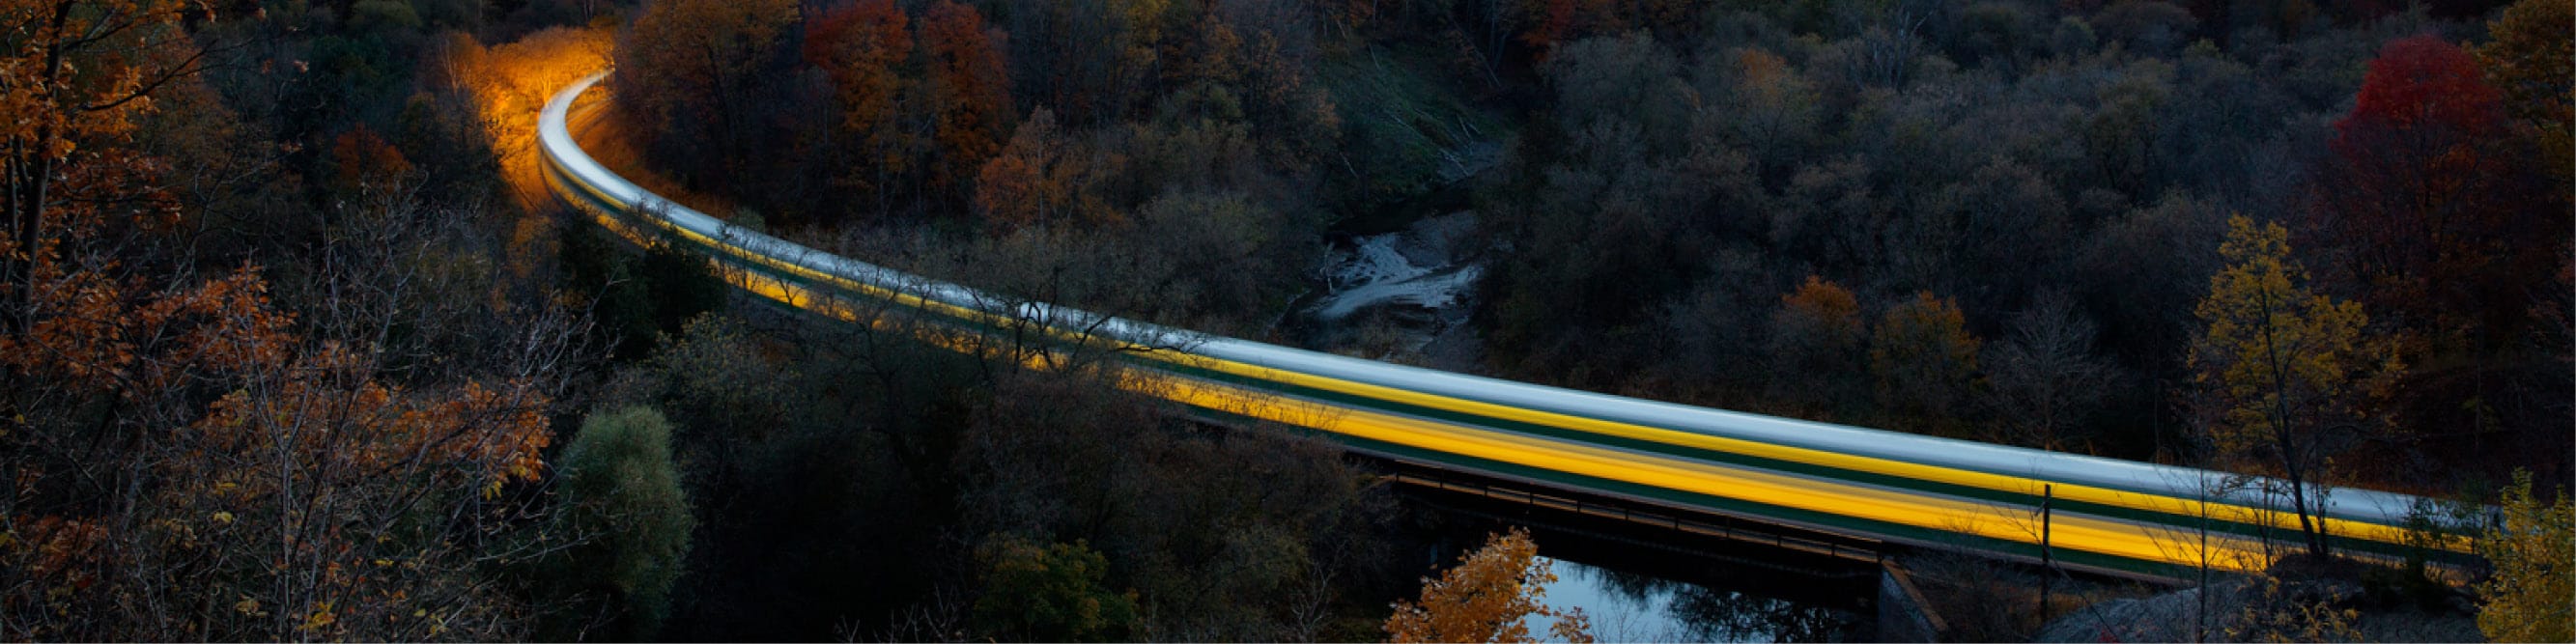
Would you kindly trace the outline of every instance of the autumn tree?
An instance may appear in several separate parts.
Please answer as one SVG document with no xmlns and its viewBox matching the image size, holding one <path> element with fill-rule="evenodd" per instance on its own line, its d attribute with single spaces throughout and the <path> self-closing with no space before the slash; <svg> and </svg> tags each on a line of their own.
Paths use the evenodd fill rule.
<svg viewBox="0 0 2576 644">
<path fill-rule="evenodd" d="M 2566 488 L 2559 488 L 2556 502 L 2545 505 L 2535 497 L 2530 472 L 2517 470 L 2514 485 L 2504 490 L 2502 525 L 2492 526 L 2478 542 L 2479 553 L 2495 567 L 2490 577 L 2477 586 L 2483 601 L 2477 616 L 2478 627 L 2491 641 L 2560 642 L 2576 639 L 2576 605 L 2569 602 L 2576 593 L 2576 545 L 2576 505 L 2571 505 Z"/>
<path fill-rule="evenodd" d="M 1816 127 L 1822 117 L 1818 91 L 1782 57 L 1761 48 L 1736 48 L 1717 60 L 1703 62 L 1702 66 L 1715 68 L 1710 76 L 1725 80 L 1727 86 L 1703 88 L 1702 93 L 1724 103 L 1724 107 L 1707 116 L 1728 141 L 1746 147 L 1755 160 L 1767 167 L 1785 167 L 1802 157 L 1801 152 L 1817 133 Z"/>
<path fill-rule="evenodd" d="M 2194 309 L 2203 327 L 2187 356 L 2195 384 L 2209 397 L 2203 422 L 2210 444 L 2224 459 L 2270 463 L 2284 479 L 2310 554 L 2321 557 L 2328 554 L 2323 526 L 2315 520 L 2325 460 L 2339 445 L 2335 438 L 2362 423 L 2361 404 L 2383 378 L 2398 369 L 2377 339 L 2364 334 L 2367 318 L 2359 304 L 2311 293 L 2305 268 L 2291 258 L 2285 229 L 2276 223 L 2259 225 L 2241 215 L 2230 218 L 2228 234 L 2219 251 L 2227 266 L 2211 278 L 2208 296 Z"/>
<path fill-rule="evenodd" d="M 476 552 L 455 548 L 508 525 L 482 509 L 508 486 L 535 481 L 550 435 L 542 412 L 549 398 L 531 379 L 474 380 L 433 387 L 400 387 L 380 381 L 382 351 L 353 351 L 336 342 L 308 342 L 288 333 L 289 318 L 273 310 L 257 277 L 243 274 L 208 284 L 188 298 L 147 303 L 112 326 L 83 321 L 78 332 L 51 319 L 28 338 L 7 338 L 11 351 L 69 358 L 64 363 L 15 362 L 11 373 L 71 375 L 55 395 L 79 396 L 85 388 L 132 408 L 137 418 L 55 419 L 79 398 L 51 400 L 32 431 L 12 436 L 12 467 L 63 473 L 21 480 L 12 525 L 91 526 L 88 530 L 48 529 L 37 550 L 6 552 L 9 557 L 72 546 L 57 539 L 82 537 L 85 561 L 31 565 L 9 587 L 41 596 L 7 598 L 46 608 L 8 626 L 16 632 L 108 639 L 337 637 L 419 639 L 451 632 L 507 637 L 509 605 L 463 571 L 509 556 L 506 551 Z M 221 383 L 232 391 L 202 408 L 162 392 L 185 392 L 188 383 Z M 128 486 L 104 504 L 78 501 L 96 492 L 73 482 L 90 476 Z M 117 448 L 114 455 L 68 449 L 100 439 Z M 90 371 L 122 363 L 121 375 Z M 161 429 L 169 419 L 185 419 L 178 430 Z M 66 456 L 81 465 L 58 470 Z"/>
<path fill-rule="evenodd" d="M 413 179 L 415 167 L 401 152 L 371 129 L 361 125 L 335 138 L 330 153 L 332 162 L 337 166 L 333 174 L 334 188 L 346 194 L 360 194 L 372 187 L 388 190 L 399 183 Z"/>
<path fill-rule="evenodd" d="M 515 604 L 473 571 L 513 553 L 465 548 L 508 528 L 515 513 L 504 492 L 537 480 L 548 441 L 546 372 L 562 346 L 557 324 L 509 324 L 511 375 L 465 374 L 412 361 L 417 343 L 453 331 L 438 324 L 457 300 L 423 297 L 426 282 L 469 282 L 469 268 L 423 279 L 422 270 L 476 265 L 442 253 L 422 227 L 383 224 L 385 209 L 356 196 L 335 216 L 350 225 L 300 252 L 317 258 L 288 283 L 335 297 L 281 304 L 259 263 L 201 251 L 205 197 L 173 194 L 171 178 L 185 172 L 133 138 L 155 126 L 164 97 L 206 98 L 196 63 L 205 54 L 183 25 L 207 17 L 198 3 L 128 2 L 0 2 L 0 104 L 12 118 L 0 126 L 0 183 L 6 183 L 6 236 L 0 236 L 0 467 L 10 472 L 0 507 L 0 632 L 13 639 L 510 639 Z M 390 145 L 354 136 L 329 156 L 361 168 L 349 176 L 403 172 Z M 184 117 L 223 127 L 230 115 L 218 101 L 192 100 Z M 347 246 L 407 251 L 352 253 Z"/>
<path fill-rule="evenodd" d="M 177 203 L 157 186 L 169 167 L 129 145 L 164 86 L 190 79 L 200 54 L 180 25 L 195 5 L 179 2 L 12 2 L 0 3 L 0 112 L 11 115 L 0 127 L 0 279 L 0 441 L 11 479 L 0 491 L 0 534 L 11 535 L 0 549 L 0 605 L 25 608 L 0 617 L 0 632 L 21 639 L 127 639 L 179 637 L 175 631 L 115 628 L 124 623 L 91 609 L 108 591 L 98 583 L 128 561 L 120 515 L 140 502 L 115 492 L 150 466 L 117 457 L 194 418 L 167 402 L 171 391 L 213 370 L 235 375 L 281 357 L 274 347 L 288 320 L 267 307 L 264 282 L 251 266 L 219 279 L 142 279 L 131 247 L 180 223 Z"/>
<path fill-rule="evenodd" d="M 155 92 L 196 72 L 203 54 L 181 29 L 181 21 L 197 6 L 172 0 L 125 0 L 102 2 L 42 2 L 16 0 L 0 6 L 0 40 L 11 46 L 0 58 L 0 112 L 13 115 L 0 130 L 0 187 L 6 188 L 6 236 L 0 236 L 0 300 L 8 310 L 0 318 L 0 335 L 29 331 L 39 309 L 27 306 L 40 291 L 63 292 L 39 286 L 41 282 L 60 280 L 90 281 L 94 288 L 116 288 L 59 262 L 86 254 L 65 246 L 103 231 L 165 226 L 173 215 L 166 200 L 129 186 L 145 186 L 161 168 L 152 160 L 112 146 L 134 133 L 151 109 Z M 93 301 L 105 294 L 93 292 L 84 297 Z"/>
<path fill-rule="evenodd" d="M 985 218 L 988 225 L 1003 229 L 1054 224 L 1074 207 L 1076 174 L 1080 171 L 1078 161 L 1070 158 L 1052 112 L 1044 107 L 1036 109 L 1014 132 L 1007 146 L 980 168 L 974 192 L 976 208 Z"/>
<path fill-rule="evenodd" d="M 1526 529 L 1515 527 L 1506 533 L 1489 535 L 1485 545 L 1460 557 L 1459 562 L 1436 579 L 1426 578 L 1418 601 L 1398 600 L 1382 627 L 1392 642 L 1534 642 L 1525 620 L 1534 615 L 1552 620 L 1549 635 L 1564 642 L 1591 643 L 1588 619 L 1580 608 L 1562 609 L 1547 606 L 1545 584 L 1557 581 L 1550 561 L 1537 558 L 1537 547 Z"/>
<path fill-rule="evenodd" d="M 1977 370 L 1977 355 L 1982 342 L 1966 332 L 1964 315 L 1954 303 L 1926 292 L 1888 309 L 1874 330 L 1869 350 L 1871 368 L 1878 378 L 1879 394 L 1885 408 L 1929 427 L 1946 427 L 1959 420 L 1954 416 L 1968 398 Z"/>
<path fill-rule="evenodd" d="M 518 606 L 475 572 L 519 556 L 509 548 L 479 548 L 526 515 L 504 493 L 537 480 L 548 443 L 549 374 L 567 336 L 562 320 L 490 320 L 427 287 L 429 282 L 476 279 L 461 271 L 422 275 L 460 262 L 415 235 L 428 215 L 397 222 L 353 212 L 358 225 L 318 249 L 319 291 L 338 295 L 286 314 L 254 266 L 193 284 L 183 273 L 153 275 L 191 286 L 148 297 L 118 296 L 109 287 L 143 279 L 119 274 L 85 283 L 43 282 L 34 329 L 0 338 L 15 426 L 0 441 L 0 462 L 17 473 L 0 517 L 19 538 L 0 548 L 0 601 L 29 608 L 0 617 L 6 632 L 72 639 L 511 638 Z M 502 376 L 432 367 L 414 351 L 451 333 L 449 318 L 495 323 L 515 349 L 490 352 Z M 41 310 L 59 296 L 81 304 L 61 311 Z M 149 254 L 125 247 L 107 258 L 149 259 Z M 441 356 L 440 362 L 486 364 L 484 357 Z M 489 307 L 477 291 L 461 301 Z M 400 249 L 385 254 L 348 245 Z"/>
<path fill-rule="evenodd" d="M 1774 393 L 1818 403 L 1848 405 L 1848 399 L 1866 393 L 1842 385 L 1864 369 L 1862 349 L 1867 334 L 1855 295 L 1837 284 L 1811 275 L 1796 291 L 1782 296 L 1779 307 L 1772 315 L 1771 369 L 1774 374 L 1794 375 L 1775 379 Z"/>
<path fill-rule="evenodd" d="M 987 160 L 1000 152 L 1006 117 L 1010 114 L 1009 73 L 999 32 L 987 29 L 983 15 L 973 7 L 948 0 L 940 0 L 926 11 L 920 30 L 920 43 L 928 63 L 937 162 L 931 170 L 934 186 L 955 186 L 973 176 Z"/>
<path fill-rule="evenodd" d="M 2564 245 L 2529 243 L 2536 239 L 2564 239 L 2568 230 L 2566 213 L 2534 207 L 2531 178 L 2515 152 L 2523 144 L 2508 137 L 2502 93 L 2486 83 L 2472 56 L 2449 43 L 2428 34 L 2391 41 L 2371 63 L 2352 111 L 2336 122 L 2335 161 L 2319 191 L 2332 228 L 2345 243 L 2348 268 L 2367 287 L 2365 301 L 2408 328 L 2425 332 L 2445 352 L 2484 351 L 2516 336 L 2526 317 L 2529 296 L 2561 261 Z"/>
<path fill-rule="evenodd" d="M 760 81 L 759 68 L 769 59 L 788 27 L 798 19 L 794 0 L 665 0 L 644 5 L 615 53 L 619 73 L 613 79 L 621 107 L 636 110 L 652 130 L 666 132 L 666 140 L 685 145 L 716 145 L 718 150 L 734 151 L 749 143 L 754 123 L 753 91 Z"/>
<path fill-rule="evenodd" d="M 609 67 L 615 37 L 612 29 L 555 27 L 538 31 L 511 42 L 486 47 L 469 35 L 454 32 L 442 41 L 443 55 L 424 73 L 426 82 L 434 87 L 461 91 L 471 96 L 478 110 L 478 125 L 488 132 L 494 151 L 500 154 L 506 175 L 529 192 L 541 192 L 534 157 L 535 115 L 554 94 L 580 78 Z M 542 195 L 522 194 L 523 205 L 542 203 Z"/>
<path fill-rule="evenodd" d="M 2488 82 L 2501 92 L 2506 113 L 2531 127 L 2543 151 L 2549 173 L 2559 187 L 2558 196 L 2566 197 L 2567 181 L 2576 180 L 2576 167 L 2571 167 L 2571 146 L 2576 146 L 2576 95 L 2569 89 L 2576 86 L 2576 38 L 2568 27 L 2576 22 L 2576 4 L 2561 0 L 2522 0 L 2507 7 L 2487 28 L 2492 41 L 2473 50 Z"/>
<path fill-rule="evenodd" d="M 891 0 L 863 0 L 824 12 L 810 22 L 801 51 L 805 62 L 823 70 L 832 83 L 835 102 L 841 116 L 837 130 L 856 148 L 855 162 L 842 179 L 845 184 L 858 189 L 883 192 L 911 163 L 907 132 L 897 121 L 907 81 L 899 72 L 913 50 L 907 14 Z"/>
<path fill-rule="evenodd" d="M 156 572 L 178 578 L 204 574 L 231 581 L 208 589 L 180 589 L 162 600 L 183 607 L 199 596 L 221 597 L 244 619 L 207 630 L 208 638 L 315 637 L 414 639 L 441 635 L 451 628 L 497 635 L 514 630 L 506 605 L 461 570 L 507 558 L 506 551 L 481 552 L 458 547 L 443 520 L 463 521 L 469 534 L 485 535 L 507 524 L 472 508 L 481 500 L 496 500 L 508 485 L 535 482 L 544 471 L 540 455 L 553 437 L 542 413 L 550 402 L 534 381 L 467 382 L 458 387 L 410 392 L 375 380 L 375 366 L 362 355 L 326 344 L 251 380 L 245 388 L 220 400 L 181 439 L 197 452 L 161 465 L 170 482 L 161 497 L 177 525 L 169 533 L 134 535 L 168 541 L 168 567 Z M 209 548 L 208 558 L 185 554 L 192 546 Z"/>
</svg>

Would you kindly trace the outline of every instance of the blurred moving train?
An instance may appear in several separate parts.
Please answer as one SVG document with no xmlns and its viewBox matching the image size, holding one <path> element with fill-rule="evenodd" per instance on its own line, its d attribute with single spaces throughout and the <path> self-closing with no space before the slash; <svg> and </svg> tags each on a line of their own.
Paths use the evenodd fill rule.
<svg viewBox="0 0 2576 644">
<path fill-rule="evenodd" d="M 732 225 L 656 196 L 598 164 L 572 141 L 568 122 L 577 98 L 608 74 L 601 71 L 554 95 L 539 117 L 540 162 L 549 184 L 563 200 L 629 240 L 675 242 L 703 252 L 728 282 L 783 305 L 853 321 L 894 309 L 948 331 L 932 341 L 1001 337 L 1111 348 L 1126 387 L 1173 401 L 1211 418 L 1273 422 L 1310 429 L 1357 451 L 1418 465 L 1885 541 L 2027 559 L 2040 557 L 2042 497 L 2050 507 L 2049 555 L 2062 566 L 2132 577 L 2179 579 L 2195 568 L 2260 569 L 2301 543 L 2300 522 L 2281 480 L 1819 423 L 1598 394 L 1399 365 L 1189 332 L 994 295 L 845 258 Z M 2424 498 L 2341 487 L 2314 491 L 2317 516 L 2337 552 L 2393 562 L 2417 556 L 2443 565 L 2474 561 L 2466 538 L 2420 530 L 2434 505 Z"/>
</svg>

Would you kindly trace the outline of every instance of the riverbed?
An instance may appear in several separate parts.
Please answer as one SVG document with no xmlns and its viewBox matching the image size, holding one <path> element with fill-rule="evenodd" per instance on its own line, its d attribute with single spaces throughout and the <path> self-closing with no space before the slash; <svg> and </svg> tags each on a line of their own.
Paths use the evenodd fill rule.
<svg viewBox="0 0 2576 644">
<path fill-rule="evenodd" d="M 1482 350 L 1469 325 L 1475 294 L 1485 273 L 1483 255 L 1477 247 L 1479 219 L 1472 210 L 1417 219 L 1394 231 L 1363 234 L 1340 232 L 1327 236 L 1326 251 L 1309 294 L 1294 306 L 1287 325 L 1299 344 L 1313 349 L 1381 360 L 1472 372 Z"/>
</svg>

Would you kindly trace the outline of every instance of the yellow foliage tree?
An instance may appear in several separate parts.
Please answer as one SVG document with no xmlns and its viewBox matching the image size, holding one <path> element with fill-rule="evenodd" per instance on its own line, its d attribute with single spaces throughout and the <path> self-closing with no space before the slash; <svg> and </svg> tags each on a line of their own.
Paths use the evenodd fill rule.
<svg viewBox="0 0 2576 644">
<path fill-rule="evenodd" d="M 1929 424 L 1940 424 L 1952 417 L 1956 408 L 1965 402 L 1977 368 L 1976 357 L 1982 343 L 1966 331 L 1963 312 L 1952 302 L 1925 291 L 1913 299 L 1890 308 L 1876 328 L 1869 352 L 1873 370 L 1878 375 L 1881 397 L 1889 407 Z"/>
<path fill-rule="evenodd" d="M 2576 146 L 2576 132 L 2571 132 L 2571 123 L 2576 123 L 2576 96 L 2569 91 L 2576 82 L 2576 35 L 2571 35 L 2571 23 L 2576 23 L 2576 3 L 2568 0 L 2522 0 L 2506 8 L 2488 28 L 2493 40 L 2473 51 L 2489 82 L 2504 94 L 2507 113 L 2538 130 L 2540 143 L 2552 177 L 2563 183 L 2571 178 L 2571 146 Z"/>
<path fill-rule="evenodd" d="M 2364 635 L 2353 625 L 2359 616 L 2357 611 L 2338 608 L 2327 602 L 2295 592 L 2290 585 L 2275 577 L 2260 576 L 2252 580 L 2235 617 L 2222 632 L 2226 636 L 2220 641 L 2289 644 L 2304 642 L 2364 642 Z"/>
<path fill-rule="evenodd" d="M 2240 215 L 2232 217 L 2220 252 L 2226 266 L 2211 278 L 2210 293 L 2194 310 L 2204 327 L 2187 356 L 2197 385 L 2211 397 L 2213 417 L 2205 423 L 2210 444 L 2222 457 L 2248 463 L 2268 460 L 2286 480 L 2311 555 L 2327 555 L 2322 527 L 2313 520 L 2315 499 L 2310 495 L 2327 457 L 2329 428 L 2359 426 L 2358 400 L 2399 368 L 2384 344 L 2364 335 L 2367 318 L 2360 305 L 2309 292 L 2305 268 L 2291 258 L 2285 229 L 2277 224 L 2259 225 Z"/>
<path fill-rule="evenodd" d="M 1426 579 L 1419 602 L 1398 601 L 1383 628 L 1394 642 L 1534 642 L 1523 619 L 1533 615 L 1554 619 L 1551 635 L 1569 642 L 1591 643 L 1588 618 L 1578 609 L 1558 609 L 1546 606 L 1544 584 L 1556 581 L 1550 562 L 1536 558 L 1536 545 L 1524 528 L 1514 528 L 1504 534 L 1490 535 L 1484 547 L 1462 556 L 1458 564 L 1435 579 Z"/>
<path fill-rule="evenodd" d="M 2576 640 L 2576 509 L 2563 488 L 2554 504 L 2542 505 L 2532 494 L 2532 477 L 2528 471 L 2516 471 L 2514 486 L 2506 490 L 2503 499 L 2504 525 L 2490 529 L 2479 542 L 2478 550 L 2495 567 L 2492 576 L 2478 587 L 2484 601 L 2476 620 L 2482 632 L 2496 642 L 2564 642 Z"/>
</svg>

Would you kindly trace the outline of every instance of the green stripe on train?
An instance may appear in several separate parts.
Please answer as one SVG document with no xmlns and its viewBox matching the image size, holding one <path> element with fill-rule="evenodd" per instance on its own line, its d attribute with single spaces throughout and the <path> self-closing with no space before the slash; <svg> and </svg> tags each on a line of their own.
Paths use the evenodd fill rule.
<svg viewBox="0 0 2576 644">
<path fill-rule="evenodd" d="M 1661 501 L 1685 507 L 1785 520 L 1867 535 L 2039 558 L 2041 549 L 2038 545 L 1937 529 L 1864 519 L 1706 494 L 1693 493 L 1452 454 L 1306 428 L 1306 432 L 1355 448 L 1455 467 Z M 2069 564 L 2169 578 L 2184 578 L 2192 570 L 2185 566 L 2060 547 L 2050 553 L 2055 560 Z M 1217 410 L 1193 407 L 1198 413 L 1220 421 L 1255 422 L 1259 420 Z"/>
<path fill-rule="evenodd" d="M 2037 506 L 2040 496 L 1997 490 L 1641 440 L 1407 404 L 1248 377 L 1138 356 L 1125 359 L 1138 366 L 1233 384 L 1242 387 L 1473 426 L 1507 430 L 1560 439 L 1801 474 L 2025 506 Z M 2267 526 L 2090 502 L 2055 500 L 2055 505 L 2065 510 L 2160 525 L 2179 531 L 2198 531 L 2204 523 L 2212 533 L 2271 539 L 2284 530 Z M 710 248 L 719 263 L 799 286 L 808 293 L 849 292 L 842 287 L 739 258 L 733 248 Z M 2440 551 L 2424 552 L 2421 548 L 2342 535 L 2329 535 L 2330 542 L 2343 549 L 2402 558 L 2412 554 L 2429 554 L 2432 560 L 2459 563 L 2475 558 L 2469 554 Z M 1009 333 L 1021 330 L 950 314 L 920 311 L 947 324 L 982 334 Z M 667 222 L 654 221 L 652 228 L 668 241 L 708 246 L 675 233 Z M 606 211 L 625 213 L 596 193 L 587 195 Z M 2126 490 L 2137 494 L 2162 495 L 2154 490 Z M 1603 482 L 1605 486 L 1638 487 L 1627 483 Z M 1670 494 L 1687 494 L 1650 487 Z M 2020 476 L 2008 473 L 1986 472 L 2004 476 Z"/>
<path fill-rule="evenodd" d="M 2041 496 L 1834 467 L 1592 433 L 1545 425 L 1407 404 L 1254 378 L 1141 357 L 1127 358 L 1140 366 L 1235 384 L 1247 388 L 1466 425 L 1508 430 L 1553 438 L 1808 475 L 2032 507 L 2040 504 Z M 2281 528 L 2121 506 L 2060 499 L 2051 502 L 2064 510 L 2161 525 L 2178 532 L 2197 532 L 2205 524 L 2209 532 L 2267 540 L 2288 538 Z M 2417 547 L 2331 533 L 2329 542 L 2342 549 L 2400 558 L 2421 553 L 2434 560 L 2463 563 L 2472 556 L 2444 551 L 2423 552 Z M 839 290 L 831 285 L 756 264 L 735 264 L 738 269 L 749 270 L 806 287 Z M 1007 332 L 1007 328 L 948 315 L 924 312 L 979 333 Z M 2142 494 L 2157 494 L 2146 490 L 2127 490 Z"/>
<path fill-rule="evenodd" d="M 1128 358 L 1140 366 L 1219 381 L 1248 388 L 1460 424 L 1509 430 L 1547 437 L 1849 481 L 2033 507 L 2041 503 L 2041 496 L 1891 475 L 1598 434 L 1545 425 L 1419 406 L 1248 377 L 1140 357 Z M 2197 532 L 2204 523 L 2210 532 L 2267 540 L 2287 539 L 2283 528 L 2090 502 L 2053 500 L 2054 506 L 2072 511 L 2165 526 L 2178 532 Z M 2423 552 L 2415 547 L 2332 533 L 2329 542 L 2342 549 L 2400 558 L 2421 553 L 2436 561 L 2464 563 L 2472 556 L 2444 551 Z M 756 265 L 737 265 L 738 269 L 751 270 L 813 289 L 819 285 L 813 280 Z M 941 314 L 929 314 L 984 333 L 1008 331 L 1002 327 Z M 2155 495 L 2152 491 L 2128 490 L 2137 493 Z"/>
<path fill-rule="evenodd" d="M 1274 393 L 1464 425 L 1493 428 L 1546 437 L 1848 481 L 2031 507 L 2040 505 L 2042 496 L 1891 475 L 1592 433 L 1545 425 L 1407 404 L 1177 365 L 1162 368 L 1186 375 Z M 2212 533 L 2259 538 L 2286 538 L 2281 528 L 2099 503 L 2053 499 L 2051 505 L 2065 510 L 2167 526 L 2176 530 L 2198 531 L 2204 523 Z M 2414 547 L 2337 534 L 2328 535 L 2336 547 L 2402 558 L 2417 551 Z M 2435 551 L 2433 560 L 2465 561 L 2466 554 Z M 2155 493 L 2130 489 L 2143 495 Z"/>
</svg>

